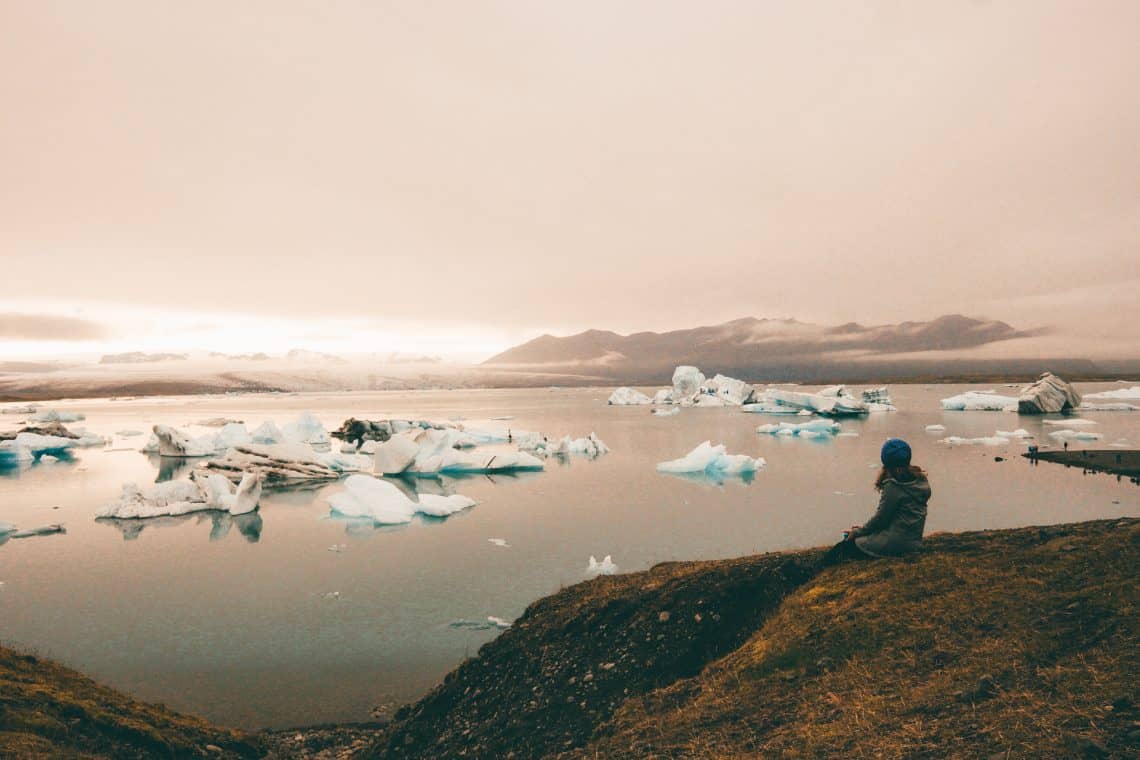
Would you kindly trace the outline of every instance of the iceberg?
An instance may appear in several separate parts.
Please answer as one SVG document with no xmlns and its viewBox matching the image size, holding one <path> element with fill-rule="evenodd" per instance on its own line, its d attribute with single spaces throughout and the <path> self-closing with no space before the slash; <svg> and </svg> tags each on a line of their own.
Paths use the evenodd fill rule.
<svg viewBox="0 0 1140 760">
<path fill-rule="evenodd" d="M 672 379 L 673 389 L 671 395 L 674 403 L 682 403 L 695 397 L 700 391 L 706 379 L 705 375 L 696 367 L 687 365 L 676 366 Z"/>
<path fill-rule="evenodd" d="M 141 490 L 135 482 L 124 484 L 118 501 L 101 508 L 96 514 L 96 518 L 135 519 L 181 515 L 204 510 L 218 510 L 228 512 L 232 515 L 246 514 L 257 508 L 261 492 L 261 480 L 256 474 L 246 473 L 236 488 L 223 476 L 212 474 L 195 473 L 191 480 L 159 483 Z"/>
<path fill-rule="evenodd" d="M 366 475 L 351 475 L 345 481 L 344 490 L 328 497 L 331 514 L 338 517 L 370 520 L 376 524 L 398 524 L 410 522 L 416 513 L 437 517 L 444 517 L 473 506 L 477 503 L 468 497 L 457 494 L 447 496 L 420 494 L 418 502 L 411 500 L 398 488 L 391 483 Z"/>
<path fill-rule="evenodd" d="M 298 443 L 264 445 L 252 444 L 232 447 L 223 458 L 210 460 L 205 463 L 205 468 L 219 473 L 232 480 L 239 480 L 247 472 L 258 474 L 266 485 L 283 485 L 339 479 L 345 471 L 344 464 L 357 465 L 357 459 L 348 460 L 346 455 L 322 455 L 315 452 L 307 445 Z M 368 464 L 367 458 L 364 458 L 364 467 Z"/>
<path fill-rule="evenodd" d="M 317 446 L 330 445 L 330 437 L 323 425 L 316 417 L 309 412 L 303 412 L 296 421 L 288 423 L 281 429 L 284 439 L 306 443 Z"/>
<path fill-rule="evenodd" d="M 51 524 L 35 528 L 20 530 L 8 523 L 12 530 L 6 532 L 0 529 L 0 544 L 10 539 L 17 539 L 66 533 L 66 530 L 62 524 Z"/>
<path fill-rule="evenodd" d="M 863 415 L 868 413 L 867 405 L 848 394 L 844 386 L 834 386 L 820 390 L 817 394 L 771 388 L 764 393 L 764 401 L 772 404 L 794 408 L 797 412 L 803 410 L 826 416 L 838 417 Z"/>
<path fill-rule="evenodd" d="M 937 441 L 951 446 L 960 445 L 973 445 L 1002 446 L 1007 445 L 1012 442 L 1010 438 L 999 436 L 992 436 L 971 438 L 967 438 L 956 436 L 950 436 Z"/>
<path fill-rule="evenodd" d="M 528 451 L 542 457 L 553 456 L 559 456 L 582 455 L 593 458 L 609 453 L 610 449 L 592 431 L 588 436 L 574 439 L 567 435 L 555 443 L 545 439 L 531 443 L 520 444 L 520 450 Z"/>
<path fill-rule="evenodd" d="M 867 408 L 869 412 L 875 412 L 896 411 L 896 407 L 894 406 L 886 386 L 877 388 L 862 390 L 861 397 L 863 403 Z"/>
<path fill-rule="evenodd" d="M 710 441 L 705 441 L 682 458 L 660 463 L 655 468 L 660 472 L 678 474 L 695 474 L 726 475 L 752 473 L 764 467 L 766 463 L 763 458 L 752 458 L 745 455 L 730 455 L 726 453 L 726 447 L 722 444 L 713 446 Z"/>
<path fill-rule="evenodd" d="M 1033 438 L 1034 436 L 1026 430 L 1020 427 L 1019 429 L 1012 431 L 997 430 L 995 434 L 998 437 L 1010 439 L 1022 439 Z"/>
<path fill-rule="evenodd" d="M 377 446 L 374 455 L 374 461 L 373 472 L 382 475 L 394 476 L 405 472 L 415 461 L 421 447 L 410 437 L 404 434 L 400 434 L 392 437 Z"/>
<path fill-rule="evenodd" d="M 0 440 L 0 466 L 11 466 L 36 461 L 45 455 L 60 458 L 70 456 L 70 450 L 77 445 L 77 439 L 36 433 L 20 432 L 14 438 L 6 440 Z"/>
<path fill-rule="evenodd" d="M 925 429 L 926 432 L 942 432 L 946 430 L 946 426 L 941 424 L 932 424 L 926 426 Z"/>
<path fill-rule="evenodd" d="M 719 373 L 710 380 L 706 381 L 702 388 L 705 392 L 710 393 L 726 405 L 739 406 L 749 402 L 753 397 L 755 390 L 751 385 L 741 380 L 729 377 Z"/>
<path fill-rule="evenodd" d="M 1140 386 L 1133 386 L 1129 388 L 1123 388 L 1088 394 L 1084 396 L 1085 399 L 1108 400 L 1140 400 Z"/>
<path fill-rule="evenodd" d="M 1064 429 L 1055 431 L 1048 433 L 1049 437 L 1064 441 L 1071 440 L 1098 440 L 1104 438 L 1103 434 L 1082 430 Z"/>
<path fill-rule="evenodd" d="M 250 442 L 256 444 L 262 445 L 277 444 L 284 442 L 284 434 L 273 421 L 266 421 L 257 427 L 250 435 Z"/>
<path fill-rule="evenodd" d="M 601 575 L 613 575 L 617 572 L 618 567 L 612 560 L 611 555 L 606 555 L 602 561 L 598 562 L 592 554 L 589 558 L 586 574 L 591 577 L 595 577 Z"/>
<path fill-rule="evenodd" d="M 1088 426 L 1099 424 L 1096 421 L 1082 418 L 1068 418 L 1070 419 L 1052 420 L 1045 420 L 1043 421 L 1045 425 L 1056 426 Z"/>
<path fill-rule="evenodd" d="M 718 396 L 701 393 L 697 395 L 691 404 L 694 407 L 701 407 L 705 408 L 712 407 L 723 407 L 729 404 Z"/>
<path fill-rule="evenodd" d="M 81 421 L 85 419 L 85 415 L 78 413 L 65 411 L 61 412 L 53 409 L 49 409 L 38 413 L 31 417 L 31 421 L 38 422 L 57 422 L 64 423 Z"/>
<path fill-rule="evenodd" d="M 25 405 L 7 406 L 0 408 L 0 414 L 23 415 L 31 415 L 37 413 L 39 406 L 32 404 L 34 405 Z"/>
<path fill-rule="evenodd" d="M 1017 411 L 1019 403 L 1017 398 L 1002 396 L 996 394 L 972 391 L 967 392 L 941 400 L 942 409 L 950 411 Z"/>
<path fill-rule="evenodd" d="M 1081 402 L 1081 398 L 1071 385 L 1050 372 L 1044 372 L 1037 381 L 1023 389 L 1018 399 L 1018 413 L 1026 414 L 1062 413 L 1079 406 Z"/>
<path fill-rule="evenodd" d="M 183 431 L 170 426 L 157 424 L 153 428 L 153 432 L 157 439 L 157 447 L 159 455 L 167 457 L 185 457 L 189 458 L 210 456 L 216 452 L 214 436 L 205 436 L 193 438 Z"/>
<path fill-rule="evenodd" d="M 658 406 L 669 405 L 673 403 L 672 392 L 672 388 L 668 388 L 664 389 L 659 389 L 655 394 L 652 400 L 653 404 Z"/>
<path fill-rule="evenodd" d="M 769 401 L 763 401 L 761 402 L 749 403 L 742 405 L 742 411 L 748 413 L 783 415 L 799 415 L 801 408 L 794 406 L 788 406 Z"/>
<path fill-rule="evenodd" d="M 797 424 L 786 422 L 757 426 L 756 433 L 761 434 L 775 435 L 788 437 L 793 436 L 807 438 L 830 437 L 841 431 L 841 424 L 832 421 L 819 419 Z"/>
<path fill-rule="evenodd" d="M 654 401 L 644 394 L 630 387 L 620 387 L 612 393 L 607 402 L 610 405 L 649 405 Z"/>
<path fill-rule="evenodd" d="M 670 406 L 672 407 L 658 408 L 651 409 L 651 414 L 658 416 L 670 416 L 678 414 L 680 411 L 680 407 Z"/>
<path fill-rule="evenodd" d="M 1086 400 L 1078 407 L 1078 411 L 1085 412 L 1125 412 L 1140 411 L 1140 406 L 1121 402 L 1119 403 L 1090 403 Z"/>
</svg>

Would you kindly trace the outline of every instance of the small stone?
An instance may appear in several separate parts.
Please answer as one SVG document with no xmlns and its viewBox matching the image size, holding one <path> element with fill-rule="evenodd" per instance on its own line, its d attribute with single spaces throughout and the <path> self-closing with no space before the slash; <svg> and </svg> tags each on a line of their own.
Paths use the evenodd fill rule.
<svg viewBox="0 0 1140 760">
<path fill-rule="evenodd" d="M 588 682 L 592 681 L 594 677 L 592 673 L 593 672 L 588 672 L 584 675 L 583 680 L 584 682 Z"/>
<path fill-rule="evenodd" d="M 1071 552 L 1076 550 L 1078 548 L 1072 544 L 1065 544 L 1060 547 L 1061 552 Z"/>
<path fill-rule="evenodd" d="M 215 744 L 210 744 L 205 745 L 205 751 L 213 753 L 222 753 L 223 749 Z"/>
<path fill-rule="evenodd" d="M 612 662 L 609 662 L 605 663 L 601 666 L 603 670 L 607 670 L 607 671 L 612 669 L 615 667 L 616 663 Z"/>
<path fill-rule="evenodd" d="M 694 618 L 695 622 L 699 623 L 702 621 L 702 617 L 700 613 L 695 613 Z"/>
<path fill-rule="evenodd" d="M 669 621 L 670 617 L 670 612 L 666 611 L 661 611 L 658 616 L 658 623 L 665 623 Z"/>
</svg>

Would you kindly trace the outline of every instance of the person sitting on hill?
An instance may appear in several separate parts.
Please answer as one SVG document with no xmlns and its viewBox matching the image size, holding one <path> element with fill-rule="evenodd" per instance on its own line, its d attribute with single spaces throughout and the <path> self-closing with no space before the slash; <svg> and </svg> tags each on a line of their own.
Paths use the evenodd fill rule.
<svg viewBox="0 0 1140 760">
<path fill-rule="evenodd" d="M 874 486 L 881 493 L 877 511 L 865 525 L 853 527 L 837 545 L 827 552 L 822 561 L 824 567 L 850 559 L 868 559 L 906 554 L 917 550 L 920 546 L 927 514 L 927 504 L 931 496 L 931 487 L 925 471 L 911 463 L 911 448 L 904 440 L 893 438 L 886 441 L 881 450 L 882 467 Z"/>
</svg>

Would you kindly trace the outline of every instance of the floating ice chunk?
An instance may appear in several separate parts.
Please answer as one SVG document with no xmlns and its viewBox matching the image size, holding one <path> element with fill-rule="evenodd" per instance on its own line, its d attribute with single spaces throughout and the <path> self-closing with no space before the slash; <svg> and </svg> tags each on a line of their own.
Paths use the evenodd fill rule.
<svg viewBox="0 0 1140 760">
<path fill-rule="evenodd" d="M 447 496 L 420 494 L 418 502 L 414 502 L 392 483 L 366 475 L 352 475 L 346 479 L 343 491 L 331 495 L 328 499 L 332 514 L 336 516 L 367 519 L 377 524 L 397 524 L 409 522 L 417 512 L 430 516 L 443 517 L 474 506 L 475 502 L 470 498 L 457 494 Z"/>
<path fill-rule="evenodd" d="M 613 575 L 617 572 L 618 567 L 612 560 L 611 555 L 606 555 L 603 560 L 599 563 L 595 557 L 591 555 L 589 558 L 586 574 L 591 577 L 595 577 L 601 575 Z"/>
<path fill-rule="evenodd" d="M 11 466 L 39 460 L 41 457 L 48 456 L 55 458 L 61 458 L 69 455 L 69 450 L 77 445 L 76 439 L 25 432 L 21 432 L 16 435 L 14 439 L 0 441 L 0 466 Z"/>
<path fill-rule="evenodd" d="M 680 408 L 675 406 L 660 408 L 655 408 L 651 410 L 651 414 L 658 416 L 670 416 L 678 414 L 680 412 Z"/>
<path fill-rule="evenodd" d="M 134 430 L 119 430 L 121 431 L 116 431 L 116 435 L 123 437 L 133 437 L 142 435 L 144 433 L 142 431 Z"/>
<path fill-rule="evenodd" d="M 672 391 L 671 387 L 657 390 L 651 402 L 656 405 L 667 405 L 673 403 Z"/>
<path fill-rule="evenodd" d="M 967 438 L 956 436 L 950 436 L 937 441 L 951 446 L 960 445 L 970 445 L 1003 446 L 1011 443 L 1010 438 L 999 436 L 992 436 L 971 438 Z"/>
<path fill-rule="evenodd" d="M 532 452 L 539 456 L 558 456 L 583 455 L 593 458 L 606 454 L 610 451 L 607 445 L 597 437 L 593 431 L 588 436 L 575 439 L 565 435 L 557 444 L 546 439 L 520 444 L 519 449 Z"/>
<path fill-rule="evenodd" d="M 0 408 L 0 414 L 23 415 L 31 415 L 36 413 L 39 407 L 33 404 L 31 405 L 25 405 L 7 406 Z"/>
<path fill-rule="evenodd" d="M 505 421 L 514 419 L 514 415 L 503 415 L 497 416 L 490 417 L 490 420 L 495 421 Z"/>
<path fill-rule="evenodd" d="M 511 627 L 512 622 L 496 616 L 488 616 L 487 621 L 494 627 L 502 630 Z"/>
<path fill-rule="evenodd" d="M 728 455 L 723 444 L 713 446 L 710 441 L 705 441 L 683 457 L 675 460 L 659 463 L 656 468 L 659 472 L 679 474 L 705 473 L 714 475 L 719 474 L 739 474 L 755 472 L 765 466 L 765 460 L 761 458 L 752 458 L 745 455 Z"/>
<path fill-rule="evenodd" d="M 213 446 L 215 451 L 224 451 L 234 446 L 239 445 L 247 444 L 251 442 L 251 436 L 244 423 L 236 422 L 227 422 L 221 429 L 214 438 Z"/>
<path fill-rule="evenodd" d="M 1133 386 L 1129 388 L 1123 388 L 1087 394 L 1083 397 L 1087 399 L 1122 400 L 1140 400 L 1140 386 Z"/>
<path fill-rule="evenodd" d="M 158 438 L 158 453 L 163 456 L 192 458 L 209 456 L 216 451 L 215 443 L 212 436 L 193 438 L 183 431 L 170 426 L 156 424 L 153 428 L 154 435 Z"/>
<path fill-rule="evenodd" d="M 1050 437 L 1060 440 L 1098 440 L 1104 438 L 1103 434 L 1082 430 L 1064 429 L 1048 433 Z"/>
<path fill-rule="evenodd" d="M 1045 420 L 1043 421 L 1045 425 L 1056 426 L 1077 426 L 1075 427 L 1097 425 L 1097 421 L 1080 418 L 1069 418 L 1071 419 L 1049 420 Z"/>
<path fill-rule="evenodd" d="M 245 473 L 236 488 L 226 477 L 219 474 L 207 474 L 196 472 L 192 478 L 198 485 L 203 494 L 207 508 L 225 511 L 232 515 L 238 515 L 250 513 L 258 508 L 262 487 L 260 477 L 253 473 Z"/>
<path fill-rule="evenodd" d="M 858 437 L 861 435 L 856 432 L 847 431 L 849 432 L 843 432 L 837 433 L 835 437 L 840 438 L 849 438 Z"/>
<path fill-rule="evenodd" d="M 242 420 L 235 420 L 223 417 L 217 417 L 201 420 L 196 424 L 207 427 L 223 427 L 229 424 L 242 424 Z"/>
<path fill-rule="evenodd" d="M 159 451 L 159 439 L 152 431 L 147 441 L 139 451 L 142 453 L 153 454 L 157 454 Z"/>
<path fill-rule="evenodd" d="M 945 425 L 939 424 L 933 424 L 925 426 L 925 431 L 933 433 L 936 432 L 942 432 L 947 429 Z"/>
<path fill-rule="evenodd" d="M 1113 448 L 1131 448 L 1130 442 L 1126 439 L 1118 439 L 1118 440 L 1108 445 Z"/>
<path fill-rule="evenodd" d="M 784 422 L 762 425 L 757 427 L 756 432 L 760 434 L 787 436 L 796 436 L 804 438 L 816 438 L 833 436 L 841 430 L 841 424 L 830 420 L 818 419 L 798 424 L 794 423 Z"/>
<path fill-rule="evenodd" d="M 725 405 L 739 406 L 746 403 L 752 399 L 755 389 L 749 384 L 741 380 L 723 375 L 718 374 L 703 384 L 702 390 L 711 393 Z"/>
<path fill-rule="evenodd" d="M 1019 429 L 1012 431 L 997 430 L 995 434 L 998 437 L 1013 439 L 1020 439 L 1033 438 L 1034 436 L 1026 430 L 1020 427 Z"/>
<path fill-rule="evenodd" d="M 793 408 L 797 411 L 804 410 L 822 415 L 838 417 L 845 416 L 859 416 L 867 413 L 866 405 L 848 394 L 843 386 L 832 386 L 814 394 L 773 388 L 769 388 L 764 395 L 764 402 Z"/>
<path fill-rule="evenodd" d="M 206 509 L 205 497 L 197 484 L 191 481 L 170 481 L 156 484 L 144 490 L 139 488 L 136 483 L 124 483 L 118 502 L 107 505 L 96 512 L 96 518 L 117 518 L 130 519 L 184 514 Z"/>
<path fill-rule="evenodd" d="M 641 392 L 629 387 L 620 387 L 613 392 L 609 398 L 607 403 L 611 405 L 647 405 L 653 403 L 653 400 Z"/>
<path fill-rule="evenodd" d="M 416 471 L 423 473 L 489 473 L 519 471 L 543 470 L 544 466 L 541 460 L 524 451 L 512 451 L 493 453 L 461 452 L 453 449 L 447 451 L 440 457 L 436 469 L 431 468 L 437 464 L 430 460 L 422 469 L 417 461 Z"/>
<path fill-rule="evenodd" d="M 10 532 L 5 535 L 5 539 L 17 539 L 48 535 L 67 533 L 66 530 L 62 524 L 50 524 L 44 526 Z"/>
<path fill-rule="evenodd" d="M 335 544 L 328 547 L 327 551 L 341 553 L 347 548 L 347 544 Z"/>
<path fill-rule="evenodd" d="M 286 424 L 282 429 L 282 433 L 285 439 L 307 443 L 311 445 L 328 445 L 330 441 L 328 433 L 321 422 L 309 412 L 303 412 L 297 420 Z"/>
<path fill-rule="evenodd" d="M 1126 403 L 1091 403 L 1085 400 L 1077 409 L 1082 412 L 1127 412 L 1140 411 L 1140 406 Z"/>
<path fill-rule="evenodd" d="M 861 398 L 864 404 L 867 405 L 869 411 L 895 411 L 896 409 L 890 397 L 888 388 L 884 386 L 878 388 L 862 390 Z"/>
<path fill-rule="evenodd" d="M 210 460 L 205 464 L 206 468 L 224 475 L 231 480 L 238 480 L 247 472 L 252 472 L 261 476 L 264 483 L 296 483 L 337 479 L 342 475 L 345 455 L 319 454 L 303 442 L 267 445 L 250 444 L 231 448 L 223 458 Z M 370 465 L 370 460 L 366 457 L 361 460 L 364 466 Z"/>
<path fill-rule="evenodd" d="M 257 427 L 251 434 L 251 443 L 265 445 L 282 443 L 284 440 L 284 435 L 273 421 L 266 421 Z"/>
<path fill-rule="evenodd" d="M 504 548 L 509 548 L 510 546 L 506 540 L 502 538 L 488 538 L 488 542 L 496 546 Z"/>
<path fill-rule="evenodd" d="M 0 535 L 14 532 L 18 529 L 14 524 L 0 521 Z"/>
<path fill-rule="evenodd" d="M 1002 396 L 989 392 L 968 391 L 964 393 L 941 400 L 942 409 L 952 411 L 1016 411 L 1018 407 L 1018 398 Z"/>
<path fill-rule="evenodd" d="M 675 403 L 682 403 L 686 400 L 692 399 L 700 390 L 706 379 L 705 375 L 696 367 L 687 365 L 676 366 L 672 379 L 673 388 L 672 397 Z"/>
<path fill-rule="evenodd" d="M 1022 390 L 1018 402 L 1018 410 L 1020 414 L 1037 414 L 1065 412 L 1080 405 L 1081 397 L 1070 384 L 1050 372 L 1044 372 L 1037 381 Z"/>
<path fill-rule="evenodd" d="M 403 473 L 414 463 L 421 447 L 409 436 L 405 434 L 400 434 L 392 437 L 387 441 L 377 445 L 374 454 L 374 462 L 373 471 L 378 474 L 391 476 Z"/>
<path fill-rule="evenodd" d="M 692 403 L 693 407 L 723 407 L 730 404 L 718 396 L 701 393 L 696 396 Z"/>
<path fill-rule="evenodd" d="M 804 411 L 808 411 L 808 416 L 812 413 L 808 410 L 802 410 L 798 407 L 781 405 L 768 401 L 763 402 L 743 404 L 741 411 L 748 413 L 768 414 L 777 415 L 796 415 Z"/>
<path fill-rule="evenodd" d="M 30 419 L 35 422 L 59 422 L 64 423 L 81 421 L 85 419 L 85 415 L 79 413 L 64 411 L 63 412 L 52 409 L 48 409 L 34 415 Z"/>
</svg>

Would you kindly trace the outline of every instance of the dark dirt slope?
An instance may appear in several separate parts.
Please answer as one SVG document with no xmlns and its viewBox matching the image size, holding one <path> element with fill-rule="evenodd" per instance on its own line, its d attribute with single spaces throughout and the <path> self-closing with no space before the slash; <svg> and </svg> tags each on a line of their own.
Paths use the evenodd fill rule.
<svg viewBox="0 0 1140 760">
<path fill-rule="evenodd" d="M 1135 519 L 931 537 L 920 555 L 906 559 L 850 564 L 812 575 L 813 553 L 759 556 L 719 562 L 666 564 L 645 572 L 581 583 L 533 605 L 514 627 L 449 676 L 443 685 L 400 715 L 371 751 L 374 757 L 800 757 L 1140 757 L 1136 580 L 1140 557 L 1140 521 Z"/>
<path fill-rule="evenodd" d="M 811 576 L 810 565 L 791 555 L 765 555 L 727 561 L 662 564 L 647 572 L 600 578 L 570 588 L 534 603 L 514 625 L 449 676 L 442 685 L 410 709 L 402 711 L 374 754 L 386 757 L 538 757 L 583 745 L 625 699 L 697 674 L 705 664 L 738 648 L 791 590 Z"/>
<path fill-rule="evenodd" d="M 142 703 L 100 685 L 72 670 L 42 659 L 0 647 L 0 757 L 9 758 L 224 758 L 255 757 L 261 754 L 260 746 L 238 732 L 214 726 L 199 718 L 178 714 L 162 706 Z"/>
</svg>

